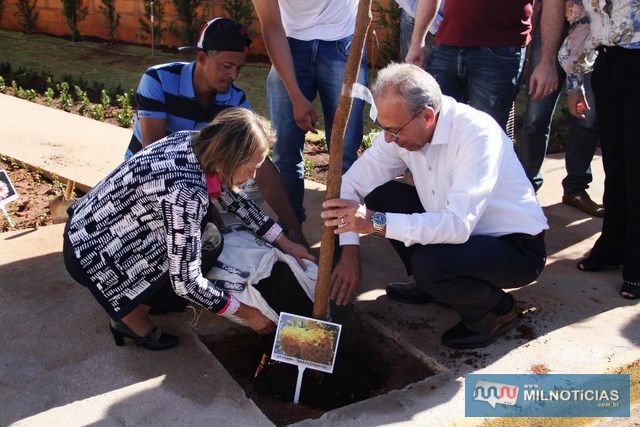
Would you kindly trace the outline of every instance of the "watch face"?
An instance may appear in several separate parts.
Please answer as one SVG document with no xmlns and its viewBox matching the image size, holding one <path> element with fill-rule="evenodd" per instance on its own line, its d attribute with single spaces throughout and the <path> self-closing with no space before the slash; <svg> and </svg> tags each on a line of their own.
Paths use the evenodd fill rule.
<svg viewBox="0 0 640 427">
<path fill-rule="evenodd" d="M 380 212 L 376 212 L 373 216 L 373 222 L 377 225 L 381 227 L 383 227 L 385 224 L 386 226 L 386 216 L 385 214 Z"/>
</svg>

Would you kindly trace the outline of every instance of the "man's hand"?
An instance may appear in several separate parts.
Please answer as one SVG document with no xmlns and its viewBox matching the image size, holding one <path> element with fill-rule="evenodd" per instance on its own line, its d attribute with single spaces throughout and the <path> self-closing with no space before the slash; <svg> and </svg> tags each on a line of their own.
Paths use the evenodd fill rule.
<svg viewBox="0 0 640 427">
<path fill-rule="evenodd" d="M 554 93 L 558 87 L 558 75 L 555 63 L 539 62 L 533 71 L 530 77 L 528 93 L 529 97 L 534 100 L 538 100 Z"/>
<path fill-rule="evenodd" d="M 317 134 L 318 132 L 316 128 L 319 123 L 317 114 L 311 102 L 301 94 L 294 100 L 292 100 L 295 120 L 298 127 L 306 132 L 310 132 Z"/>
<path fill-rule="evenodd" d="M 333 270 L 331 277 L 331 290 L 330 297 L 338 305 L 346 305 L 353 299 L 359 287 L 361 281 L 362 275 L 360 259 L 360 247 L 357 245 L 346 245 L 342 247 L 342 254 L 340 259 Z"/>
<path fill-rule="evenodd" d="M 412 43 L 409 47 L 405 60 L 405 63 L 416 65 L 422 67 L 422 65 L 426 63 L 426 56 L 424 43 L 421 45 Z"/>
<path fill-rule="evenodd" d="M 362 234 L 371 234 L 373 231 L 373 224 L 371 220 L 374 211 L 366 209 L 366 205 L 361 205 L 358 201 L 337 198 L 328 200 L 323 203 L 324 210 L 321 214 L 325 226 L 336 226 L 335 233 L 340 234 L 346 232 L 356 232 Z"/>
</svg>

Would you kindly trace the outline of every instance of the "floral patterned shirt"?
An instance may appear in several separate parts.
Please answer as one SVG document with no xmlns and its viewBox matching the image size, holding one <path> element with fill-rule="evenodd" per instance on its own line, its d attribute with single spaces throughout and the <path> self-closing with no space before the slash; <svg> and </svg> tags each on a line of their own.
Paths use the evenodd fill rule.
<svg viewBox="0 0 640 427">
<path fill-rule="evenodd" d="M 583 92 L 583 75 L 590 71 L 597 55 L 596 49 L 600 46 L 617 46 L 629 49 L 640 49 L 640 0 L 568 0 L 565 4 L 570 25 L 569 34 L 559 51 L 558 58 L 567 75 L 566 83 L 568 92 Z"/>
</svg>

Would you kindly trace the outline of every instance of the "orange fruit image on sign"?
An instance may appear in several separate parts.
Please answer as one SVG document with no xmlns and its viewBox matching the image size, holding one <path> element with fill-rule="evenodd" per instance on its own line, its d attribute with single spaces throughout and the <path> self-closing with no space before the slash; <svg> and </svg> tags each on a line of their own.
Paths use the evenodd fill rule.
<svg viewBox="0 0 640 427">
<path fill-rule="evenodd" d="M 330 364 L 332 360 L 333 346 L 333 338 L 331 333 L 323 328 L 312 325 L 297 326 L 289 325 L 281 329 L 280 334 L 280 344 L 284 353 L 288 356 L 326 365 Z"/>
</svg>

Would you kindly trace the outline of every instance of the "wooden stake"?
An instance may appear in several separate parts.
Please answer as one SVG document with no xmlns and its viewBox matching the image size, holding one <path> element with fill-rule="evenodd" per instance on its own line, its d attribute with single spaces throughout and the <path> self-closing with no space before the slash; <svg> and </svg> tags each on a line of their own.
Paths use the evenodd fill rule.
<svg viewBox="0 0 640 427">
<path fill-rule="evenodd" d="M 341 184 L 343 149 L 345 132 L 351 111 L 353 100 L 351 93 L 353 85 L 357 82 L 358 74 L 364 51 L 367 33 L 372 20 L 371 6 L 372 0 L 360 0 L 358 8 L 356 23 L 351 47 L 346 66 L 342 92 L 339 101 L 334 119 L 331 135 L 331 142 L 327 183 L 326 200 L 339 197 Z M 322 234 L 318 276 L 315 291 L 315 300 L 313 310 L 313 317 L 325 321 L 327 317 L 330 289 L 330 282 L 333 256 L 335 249 L 335 240 L 334 227 L 324 226 Z"/>
<path fill-rule="evenodd" d="M 68 180 L 66 186 L 65 196 L 65 200 L 70 200 L 73 194 L 73 193 L 75 186 L 75 182 L 72 180 Z"/>
</svg>

